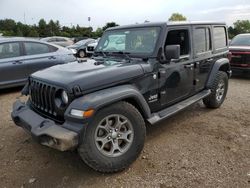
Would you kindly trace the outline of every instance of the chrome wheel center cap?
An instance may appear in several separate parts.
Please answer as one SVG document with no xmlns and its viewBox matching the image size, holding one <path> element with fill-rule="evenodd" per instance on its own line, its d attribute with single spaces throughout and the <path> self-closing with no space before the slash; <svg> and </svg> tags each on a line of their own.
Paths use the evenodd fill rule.
<svg viewBox="0 0 250 188">
<path fill-rule="evenodd" d="M 117 132 L 113 131 L 111 135 L 111 136 L 113 139 L 117 138 L 118 135 Z"/>
</svg>

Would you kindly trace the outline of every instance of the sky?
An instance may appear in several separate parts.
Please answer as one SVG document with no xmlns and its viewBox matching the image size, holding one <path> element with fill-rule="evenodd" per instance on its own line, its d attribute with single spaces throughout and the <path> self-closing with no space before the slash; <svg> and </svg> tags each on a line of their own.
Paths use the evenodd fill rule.
<svg viewBox="0 0 250 188">
<path fill-rule="evenodd" d="M 98 27 L 103 27 L 105 23 L 113 21 L 121 25 L 141 23 L 147 20 L 151 22 L 163 21 L 167 21 L 173 12 L 178 12 L 186 16 L 189 21 L 225 21 L 228 25 L 232 25 L 236 21 L 242 19 L 246 19 L 250 20 L 250 0 L 205 0 L 207 1 L 197 0 L 0 0 L 0 19 L 9 18 L 29 24 L 36 24 L 43 17 L 47 22 L 51 19 L 55 20 L 59 20 L 60 24 L 63 25 L 70 26 L 78 24 L 81 26 L 90 26 L 95 29 Z M 91 17 L 91 21 L 88 23 L 88 17 Z"/>
</svg>

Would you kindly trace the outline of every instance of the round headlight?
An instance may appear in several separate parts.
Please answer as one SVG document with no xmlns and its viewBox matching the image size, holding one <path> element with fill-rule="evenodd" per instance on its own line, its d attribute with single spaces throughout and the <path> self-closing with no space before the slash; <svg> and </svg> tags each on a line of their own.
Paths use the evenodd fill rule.
<svg viewBox="0 0 250 188">
<path fill-rule="evenodd" d="M 67 104 L 69 100 L 68 97 L 67 92 L 63 90 L 61 94 L 61 97 L 64 104 Z"/>
</svg>

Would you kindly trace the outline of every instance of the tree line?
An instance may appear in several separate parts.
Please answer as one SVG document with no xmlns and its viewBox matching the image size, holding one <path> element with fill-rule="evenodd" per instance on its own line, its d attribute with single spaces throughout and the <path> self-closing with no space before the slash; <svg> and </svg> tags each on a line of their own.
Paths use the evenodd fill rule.
<svg viewBox="0 0 250 188">
<path fill-rule="evenodd" d="M 119 25 L 114 22 L 105 23 L 107 24 L 101 28 L 97 28 L 94 32 L 92 27 L 81 27 L 78 25 L 70 27 L 66 26 L 62 26 L 58 21 L 49 20 L 51 21 L 47 22 L 43 19 L 42 19 L 37 23 L 39 24 L 30 25 L 24 24 L 20 22 L 15 22 L 14 20 L 10 19 L 3 19 L 1 20 L 0 21 L 0 32 L 4 36 L 30 37 L 45 37 L 54 36 L 75 37 L 93 37 L 95 38 L 100 37 L 105 30 L 110 27 L 118 26 Z"/>
<path fill-rule="evenodd" d="M 78 25 L 70 27 L 66 26 L 62 26 L 59 21 L 55 21 L 51 20 L 48 22 L 41 18 L 38 24 L 30 25 L 24 24 L 20 22 L 16 22 L 11 19 L 4 19 L 0 21 L 0 32 L 5 36 L 9 36 L 32 37 L 43 37 L 54 36 L 77 37 L 91 37 L 95 38 L 100 37 L 107 28 L 111 27 L 118 26 L 118 24 L 114 22 L 110 22 L 101 28 L 98 28 L 94 31 L 92 27 L 81 27 Z M 232 24 L 234 25 L 228 28 L 229 36 L 230 39 L 238 34 L 245 33 L 250 33 L 250 20 L 239 20 Z M 188 19 L 180 13 L 173 13 L 168 20 L 171 21 L 185 21 Z"/>
</svg>

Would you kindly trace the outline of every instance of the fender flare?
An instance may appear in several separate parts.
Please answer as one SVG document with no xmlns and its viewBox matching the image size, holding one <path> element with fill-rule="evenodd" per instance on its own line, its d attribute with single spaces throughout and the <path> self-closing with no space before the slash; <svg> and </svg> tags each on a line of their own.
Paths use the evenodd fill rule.
<svg viewBox="0 0 250 188">
<path fill-rule="evenodd" d="M 85 111 L 86 110 L 93 109 L 96 111 L 106 106 L 122 100 L 128 99 L 132 99 L 135 100 L 140 109 L 137 109 L 142 113 L 144 113 L 142 115 L 147 118 L 151 117 L 151 112 L 149 107 L 146 101 L 143 96 L 138 90 L 138 89 L 131 85 L 121 85 L 123 86 L 118 86 L 94 92 L 80 97 L 72 101 L 70 105 L 68 107 L 65 113 L 65 115 L 69 115 L 71 109 L 76 109 Z"/>
<path fill-rule="evenodd" d="M 214 64 L 211 71 L 210 72 L 206 85 L 206 88 L 211 88 L 214 81 L 216 75 L 218 71 L 223 71 L 227 73 L 228 77 L 230 77 L 232 72 L 230 66 L 229 60 L 227 58 L 223 58 L 218 60 L 214 63 Z"/>
</svg>

